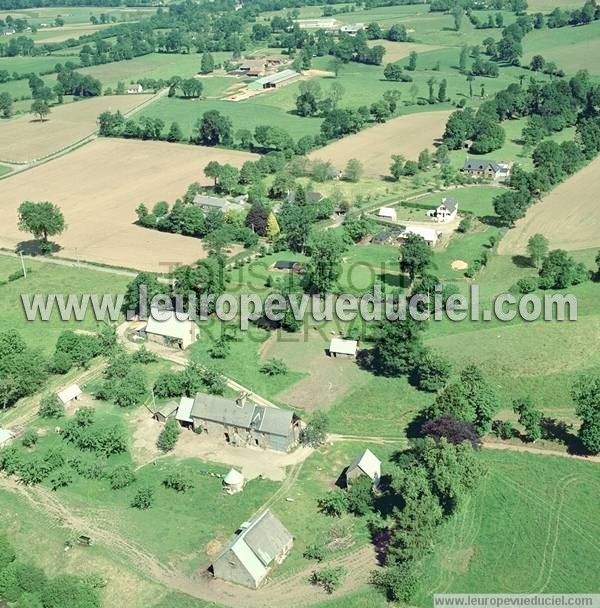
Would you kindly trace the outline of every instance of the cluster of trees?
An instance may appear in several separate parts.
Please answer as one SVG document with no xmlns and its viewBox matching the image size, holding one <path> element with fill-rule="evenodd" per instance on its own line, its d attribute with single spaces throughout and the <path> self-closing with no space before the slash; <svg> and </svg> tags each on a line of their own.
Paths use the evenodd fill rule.
<svg viewBox="0 0 600 608">
<path fill-rule="evenodd" d="M 120 407 L 133 407 L 141 404 L 148 398 L 149 394 L 146 375 L 143 366 L 156 360 L 155 356 L 144 349 L 136 352 L 133 356 L 116 347 L 110 354 L 107 366 L 103 373 L 104 381 L 95 396 L 100 399 L 113 402 Z"/>
<path fill-rule="evenodd" d="M 154 393 L 157 398 L 165 398 L 180 397 L 184 395 L 192 398 L 198 391 L 205 391 L 211 394 L 222 395 L 226 388 L 224 379 L 221 373 L 216 368 L 210 367 L 201 367 L 193 364 L 189 364 L 184 370 L 177 372 L 164 372 L 159 375 L 156 380 L 153 387 Z"/>
<path fill-rule="evenodd" d="M 155 204 L 151 211 L 142 203 L 136 210 L 139 224 L 145 227 L 173 233 L 205 239 L 211 243 L 218 243 L 220 249 L 229 243 L 239 242 L 248 247 L 255 245 L 258 240 L 257 234 L 245 225 L 242 213 L 231 211 L 224 213 L 219 210 L 211 210 L 206 213 L 199 207 L 178 199 L 170 210 L 167 202 L 160 202 Z"/>
<path fill-rule="evenodd" d="M 484 154 L 499 148 L 505 143 L 505 132 L 498 120 L 497 112 L 490 102 L 485 102 L 476 112 L 471 108 L 467 108 L 453 112 L 448 119 L 443 137 L 444 142 L 450 150 L 462 149 L 466 141 L 471 141 L 470 151 L 476 154 Z"/>
<path fill-rule="evenodd" d="M 378 22 L 371 22 L 366 26 L 365 31 L 366 36 L 369 40 L 384 39 L 396 42 L 410 42 L 414 40 L 409 34 L 405 25 L 403 24 L 394 24 L 390 26 L 390 28 L 384 31 Z"/>
<path fill-rule="evenodd" d="M 377 531 L 383 532 L 387 529 L 390 536 L 384 569 L 374 574 L 374 583 L 385 592 L 389 599 L 409 603 L 417 589 L 425 557 L 433 551 L 436 532 L 444 520 L 452 516 L 474 488 L 485 471 L 477 459 L 476 454 L 470 442 L 452 443 L 443 438 L 437 441 L 432 438 L 414 440 L 411 449 L 394 456 L 397 466 L 392 467 L 389 493 L 397 502 L 397 507 L 393 512 L 391 525 L 382 524 Z"/>
<path fill-rule="evenodd" d="M 548 15 L 546 22 L 548 28 L 557 28 L 564 27 L 568 25 L 583 25 L 591 23 L 592 21 L 600 19 L 600 9 L 594 0 L 587 0 L 581 9 L 576 9 L 568 10 L 557 7 Z"/>
<path fill-rule="evenodd" d="M 33 394 L 43 386 L 48 374 L 46 360 L 37 350 L 30 348 L 15 330 L 8 330 L 0 333 L 0 404 L 2 409 L 12 406 L 19 399 Z"/>
<path fill-rule="evenodd" d="M 524 103 L 522 112 L 531 112 L 530 117 L 522 136 L 530 145 L 539 141 L 532 154 L 534 169 L 528 172 L 517 166 L 513 167 L 509 183 L 512 189 L 494 198 L 494 211 L 509 226 L 522 216 L 533 202 L 576 171 L 587 161 L 595 157 L 600 151 L 600 88 L 590 83 L 587 73 L 580 72 L 568 82 L 560 81 L 539 87 L 529 87 L 536 92 L 528 97 L 523 96 Z M 558 143 L 543 139 L 547 134 L 575 124 L 577 135 L 576 139 Z M 503 111 L 511 111 L 512 101 Z M 500 99 L 508 100 L 507 95 Z"/>
<path fill-rule="evenodd" d="M 69 575 L 61 575 L 54 577 L 48 577 L 41 568 L 18 558 L 15 550 L 6 536 L 2 535 L 0 539 L 0 599 L 14 605 L 21 607 L 58 608 L 62 606 L 68 606 L 72 608 L 101 608 L 101 598 L 99 588 L 104 585 L 102 579 L 94 574 L 82 578 Z"/>
</svg>

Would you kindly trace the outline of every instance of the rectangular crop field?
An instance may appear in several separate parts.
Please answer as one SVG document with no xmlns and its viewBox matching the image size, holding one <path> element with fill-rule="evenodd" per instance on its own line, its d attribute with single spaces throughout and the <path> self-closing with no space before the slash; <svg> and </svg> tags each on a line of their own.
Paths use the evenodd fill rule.
<svg viewBox="0 0 600 608">
<path fill-rule="evenodd" d="M 411 159 L 416 159 L 420 151 L 426 148 L 433 149 L 434 140 L 442 137 L 449 112 L 445 111 L 434 111 L 398 117 L 383 124 L 377 125 L 345 138 L 313 152 L 310 157 L 314 159 L 329 160 L 334 166 L 343 168 L 350 159 L 355 158 L 362 162 L 366 174 L 370 176 L 388 175 L 392 154 L 399 154 Z"/>
<path fill-rule="evenodd" d="M 1 181 L 0 186 L 1 213 L 4 220 L 0 233 L 0 246 L 12 248 L 31 237 L 17 229 L 17 208 L 23 200 L 49 200 L 60 206 L 65 216 L 68 230 L 56 240 L 63 248 L 61 255 L 108 264 L 148 270 L 167 271 L 170 264 L 190 263 L 204 256 L 202 241 L 193 238 L 137 227 L 135 209 L 141 202 L 150 205 L 163 200 L 172 203 L 184 193 L 191 182 L 211 183 L 203 174 L 203 169 L 210 159 L 239 166 L 255 156 L 248 153 L 158 142 L 100 139 L 59 158 Z"/>
<path fill-rule="evenodd" d="M 600 216 L 597 211 L 598 192 L 600 187 L 600 158 L 598 158 L 552 191 L 539 203 L 531 207 L 524 218 L 518 221 L 516 227 L 510 230 L 500 244 L 499 252 L 505 254 L 521 254 L 525 252 L 528 239 L 534 234 L 541 233 L 549 240 L 551 249 L 560 248 L 570 250 L 585 249 L 600 246 Z"/>
<path fill-rule="evenodd" d="M 106 110 L 127 112 L 140 105 L 151 97 L 146 95 L 136 96 L 121 96 L 97 97 L 87 100 L 53 107 L 48 117 L 42 123 L 30 113 L 7 121 L 0 122 L 0 159 L 10 162 L 24 163 L 45 157 L 77 142 L 96 131 L 98 115 Z"/>
</svg>

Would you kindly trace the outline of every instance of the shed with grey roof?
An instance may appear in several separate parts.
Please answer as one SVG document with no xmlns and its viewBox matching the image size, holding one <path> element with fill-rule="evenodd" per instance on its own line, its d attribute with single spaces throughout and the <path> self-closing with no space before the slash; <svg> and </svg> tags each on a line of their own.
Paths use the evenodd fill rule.
<svg viewBox="0 0 600 608">
<path fill-rule="evenodd" d="M 258 405 L 243 396 L 235 400 L 219 396 L 197 393 L 190 411 L 190 416 L 195 431 L 202 431 L 212 435 L 223 437 L 227 443 L 237 446 L 254 446 L 287 452 L 298 443 L 300 428 L 299 420 L 291 411 Z"/>
<path fill-rule="evenodd" d="M 162 406 L 154 412 L 154 418 L 160 422 L 166 422 L 169 418 L 174 418 L 178 409 L 178 405 L 175 401 L 170 401 Z"/>
<path fill-rule="evenodd" d="M 202 209 L 205 213 L 214 210 L 225 212 L 232 208 L 236 208 L 236 204 L 227 199 L 199 194 L 194 196 L 192 203 L 196 206 Z"/>
<path fill-rule="evenodd" d="M 284 560 L 293 546 L 293 537 L 280 520 L 275 517 L 270 510 L 266 510 L 255 519 L 242 525 L 239 531 L 231 539 L 212 564 L 212 570 L 215 577 L 251 588 L 258 588 L 273 567 Z"/>
<path fill-rule="evenodd" d="M 258 91 L 266 89 L 275 88 L 281 85 L 292 81 L 300 76 L 299 72 L 289 69 L 284 69 L 282 71 L 260 78 L 253 82 L 247 88 L 254 91 Z"/>
</svg>

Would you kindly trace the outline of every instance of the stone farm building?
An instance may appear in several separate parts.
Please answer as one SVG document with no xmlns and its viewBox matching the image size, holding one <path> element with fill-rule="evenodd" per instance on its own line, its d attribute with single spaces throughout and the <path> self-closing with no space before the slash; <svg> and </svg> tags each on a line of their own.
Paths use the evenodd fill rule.
<svg viewBox="0 0 600 608">
<path fill-rule="evenodd" d="M 347 485 L 351 485 L 353 481 L 363 476 L 369 477 L 373 483 L 374 487 L 378 485 L 381 477 L 381 461 L 367 448 L 356 460 L 351 463 L 346 471 L 346 481 Z"/>
<path fill-rule="evenodd" d="M 487 177 L 493 179 L 506 179 L 510 173 L 510 164 L 489 159 L 466 158 L 462 171 L 474 177 Z"/>
<path fill-rule="evenodd" d="M 293 545 L 293 537 L 281 522 L 272 514 L 270 510 L 266 510 L 251 522 L 246 522 L 228 543 L 212 564 L 213 575 L 218 578 L 254 589 L 258 588 L 275 565 L 283 562 Z"/>
<path fill-rule="evenodd" d="M 300 421 L 291 411 L 258 405 L 242 397 L 236 400 L 220 396 L 198 393 L 189 412 L 185 411 L 186 420 L 191 420 L 191 426 L 197 432 L 202 431 L 214 436 L 223 438 L 227 443 L 238 446 L 253 446 L 285 452 L 290 450 L 298 444 L 300 431 Z"/>
<path fill-rule="evenodd" d="M 169 310 L 160 310 L 153 308 L 150 316 L 145 327 L 140 333 L 148 340 L 168 346 L 173 346 L 185 349 L 195 342 L 198 338 L 199 332 L 198 326 L 186 313 Z"/>
</svg>

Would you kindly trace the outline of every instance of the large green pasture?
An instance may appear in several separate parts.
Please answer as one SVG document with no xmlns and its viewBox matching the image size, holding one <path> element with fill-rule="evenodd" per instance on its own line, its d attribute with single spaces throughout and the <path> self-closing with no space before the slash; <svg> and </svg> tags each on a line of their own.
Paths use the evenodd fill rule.
<svg viewBox="0 0 600 608">
<path fill-rule="evenodd" d="M 147 7 L 139 8 L 104 7 L 84 7 L 65 6 L 61 7 L 41 7 L 30 9 L 18 9 L 0 12 L 0 18 L 3 19 L 10 14 L 14 18 L 22 18 L 27 19 L 29 23 L 38 26 L 42 23 L 51 24 L 58 15 L 63 18 L 66 25 L 75 24 L 89 24 L 91 15 L 98 17 L 103 13 L 116 18 L 117 22 L 126 21 L 139 20 L 140 18 L 150 16 L 156 12 L 156 8 Z"/>
<path fill-rule="evenodd" d="M 126 83 L 143 78 L 167 79 L 172 76 L 191 77 L 200 71 L 201 54 L 176 54 L 152 53 L 146 55 L 123 61 L 82 68 L 79 72 L 98 78 L 104 86 L 115 87 L 119 81 Z M 231 57 L 231 53 L 213 53 L 216 62 L 221 62 Z"/>
<path fill-rule="evenodd" d="M 600 55 L 600 22 L 596 21 L 583 26 L 571 26 L 562 28 L 535 30 L 526 36 L 523 41 L 524 57 L 524 63 L 530 61 L 533 55 L 540 54 L 548 61 L 553 61 L 568 74 L 572 74 L 581 69 L 587 69 L 591 74 L 600 75 L 600 63 L 598 59 Z"/>
<path fill-rule="evenodd" d="M 165 98 L 159 100 L 144 109 L 139 115 L 162 119 L 168 124 L 172 121 L 178 122 L 185 136 L 191 135 L 195 124 L 206 111 L 217 110 L 231 119 L 235 133 L 239 129 L 249 129 L 253 131 L 255 127 L 263 125 L 283 127 L 295 140 L 305 135 L 315 135 L 319 133 L 321 118 L 303 118 L 272 104 L 269 93 L 248 100 L 235 102 L 210 99 L 193 100 Z"/>
<path fill-rule="evenodd" d="M 410 603 L 425 608 L 431 607 L 433 593 L 555 593 L 584 593 L 598 586 L 600 579 L 596 565 L 600 557 L 600 550 L 596 541 L 600 532 L 600 512 L 596 497 L 600 489 L 600 480 L 596 464 L 561 458 L 486 450 L 479 456 L 489 470 L 471 497 L 464 501 L 458 511 L 442 528 L 432 555 L 423 565 L 424 574 L 417 597 Z"/>
<path fill-rule="evenodd" d="M 53 351 L 56 340 L 61 332 L 67 329 L 76 329 L 96 330 L 101 326 L 93 317 L 92 310 L 88 311 L 85 320 L 78 322 L 74 319 L 70 321 L 61 320 L 57 311 L 53 311 L 49 321 L 36 320 L 31 322 L 26 319 L 21 300 L 22 294 L 32 297 L 36 294 L 46 295 L 51 294 L 75 294 L 79 296 L 83 294 L 114 294 L 123 293 L 130 278 L 111 273 L 39 262 L 26 259 L 26 267 L 29 271 L 28 276 L 0 286 L 0 304 L 3 312 L 0 316 L 0 331 L 4 331 L 12 328 L 16 329 L 30 346 L 38 348 L 47 353 Z M 8 276 L 21 268 L 21 262 L 16 258 L 0 255 L 0 279 L 5 281 Z M 28 238 L 24 232 L 24 241 Z"/>
</svg>

